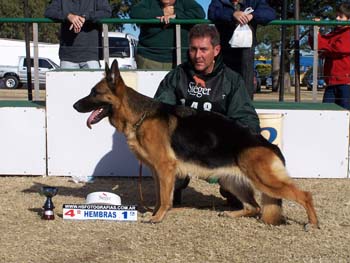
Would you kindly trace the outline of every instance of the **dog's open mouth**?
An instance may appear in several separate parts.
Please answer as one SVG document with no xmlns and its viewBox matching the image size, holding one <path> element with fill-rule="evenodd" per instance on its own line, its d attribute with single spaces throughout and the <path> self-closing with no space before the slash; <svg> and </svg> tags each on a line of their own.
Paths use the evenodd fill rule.
<svg viewBox="0 0 350 263">
<path fill-rule="evenodd" d="M 93 128 L 91 127 L 92 125 L 97 123 L 105 117 L 108 116 L 110 110 L 110 106 L 104 106 L 92 112 L 87 120 L 87 125 L 89 129 Z"/>
</svg>

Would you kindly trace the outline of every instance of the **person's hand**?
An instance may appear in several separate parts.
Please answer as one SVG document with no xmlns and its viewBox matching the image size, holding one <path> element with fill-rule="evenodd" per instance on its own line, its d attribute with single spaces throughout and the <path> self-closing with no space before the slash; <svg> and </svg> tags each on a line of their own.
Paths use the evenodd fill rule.
<svg viewBox="0 0 350 263">
<path fill-rule="evenodd" d="M 253 15 L 251 14 L 247 14 L 242 11 L 236 11 L 233 13 L 233 17 L 238 21 L 238 23 L 242 25 L 247 24 L 253 19 Z"/>
<path fill-rule="evenodd" d="M 74 25 L 71 25 L 70 29 L 71 31 L 72 27 L 75 33 L 79 33 L 81 31 L 81 27 L 78 28 L 74 27 L 72 26 Z"/>
<path fill-rule="evenodd" d="M 67 17 L 67 19 L 71 22 L 71 26 L 70 26 L 69 30 L 71 30 L 73 29 L 75 33 L 79 33 L 85 22 L 85 17 L 80 16 L 69 13 Z"/>
<path fill-rule="evenodd" d="M 166 23 L 164 24 L 169 24 L 171 18 L 172 19 L 176 18 L 176 17 L 175 13 L 174 15 L 166 15 L 158 17 L 155 18 L 160 19 L 160 21 Z"/>
<path fill-rule="evenodd" d="M 163 9 L 164 16 L 170 16 L 175 14 L 174 6 L 172 5 L 168 5 L 170 6 L 165 6 Z"/>
<path fill-rule="evenodd" d="M 320 28 L 320 27 L 321 26 L 317 25 L 311 28 L 314 30 L 316 30 L 316 32 L 318 32 Z M 318 22 L 322 20 L 319 18 L 313 18 L 312 20 L 316 22 Z M 309 33 L 313 33 L 312 30 L 310 30 L 311 32 Z"/>
</svg>

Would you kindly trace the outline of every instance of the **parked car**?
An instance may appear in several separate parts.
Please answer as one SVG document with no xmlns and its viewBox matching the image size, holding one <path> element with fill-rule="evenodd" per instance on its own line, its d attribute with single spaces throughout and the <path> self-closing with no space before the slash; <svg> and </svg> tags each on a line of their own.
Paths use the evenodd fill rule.
<svg viewBox="0 0 350 263">
<path fill-rule="evenodd" d="M 311 74 L 306 80 L 306 82 L 307 90 L 311 91 L 313 87 L 313 79 Z M 317 89 L 320 90 L 324 89 L 326 85 L 325 81 L 321 78 L 318 78 L 317 81 Z"/>
<path fill-rule="evenodd" d="M 0 66 L 0 78 L 4 79 L 5 88 L 10 88 L 14 89 L 20 87 L 22 83 L 27 83 L 27 76 L 26 57 L 20 56 L 18 60 L 18 65 L 12 66 L 4 65 L 6 66 Z M 46 84 L 46 72 L 52 70 L 60 68 L 59 66 L 51 60 L 47 58 L 39 58 L 38 64 L 39 78 L 39 84 Z M 32 73 L 32 80 L 34 79 L 33 68 L 34 63 L 31 57 L 31 63 L 32 67 L 31 71 Z"/>
<path fill-rule="evenodd" d="M 266 80 L 265 86 L 267 89 L 272 88 L 272 76 L 271 75 L 267 77 Z"/>
<path fill-rule="evenodd" d="M 302 84 L 306 86 L 307 88 L 307 90 L 312 90 L 313 84 L 313 71 L 312 67 L 306 71 L 302 80 Z M 318 75 L 317 84 L 317 89 L 320 90 L 324 88 L 325 88 L 326 84 L 323 78 L 319 76 Z"/>
<path fill-rule="evenodd" d="M 111 65 L 114 59 L 117 59 L 120 69 L 136 69 L 137 67 L 135 57 L 136 53 L 136 49 L 138 41 L 137 38 L 132 35 L 127 33 L 117 32 L 108 32 L 109 44 L 109 64 Z M 102 66 L 104 66 L 104 61 L 100 61 Z"/>
<path fill-rule="evenodd" d="M 320 90 L 324 89 L 326 85 L 325 81 L 322 79 L 318 79 L 317 89 Z M 307 84 L 307 90 L 311 91 L 313 86 L 313 81 L 312 79 L 308 81 Z"/>
</svg>

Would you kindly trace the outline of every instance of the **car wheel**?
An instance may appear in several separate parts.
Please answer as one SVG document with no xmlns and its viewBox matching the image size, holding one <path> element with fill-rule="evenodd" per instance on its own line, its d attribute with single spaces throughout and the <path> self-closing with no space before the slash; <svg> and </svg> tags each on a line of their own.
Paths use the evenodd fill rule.
<svg viewBox="0 0 350 263">
<path fill-rule="evenodd" d="M 12 76 L 7 76 L 4 78 L 5 86 L 6 88 L 15 89 L 19 86 L 19 79 L 15 76 L 14 76 L 10 75 Z"/>
</svg>

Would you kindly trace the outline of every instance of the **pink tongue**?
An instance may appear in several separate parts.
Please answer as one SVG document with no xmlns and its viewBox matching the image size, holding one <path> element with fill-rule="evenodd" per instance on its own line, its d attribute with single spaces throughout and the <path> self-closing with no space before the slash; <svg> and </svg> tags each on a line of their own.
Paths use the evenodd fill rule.
<svg viewBox="0 0 350 263">
<path fill-rule="evenodd" d="M 91 130 L 92 126 L 91 128 L 92 123 L 96 116 L 100 113 L 100 109 L 93 111 L 87 120 L 87 124 L 88 128 L 90 128 Z"/>
</svg>

